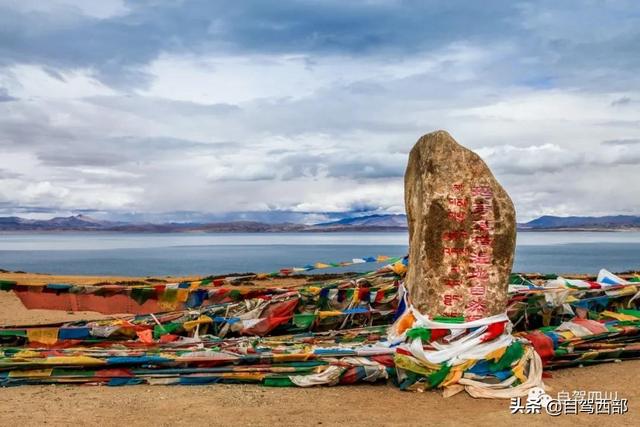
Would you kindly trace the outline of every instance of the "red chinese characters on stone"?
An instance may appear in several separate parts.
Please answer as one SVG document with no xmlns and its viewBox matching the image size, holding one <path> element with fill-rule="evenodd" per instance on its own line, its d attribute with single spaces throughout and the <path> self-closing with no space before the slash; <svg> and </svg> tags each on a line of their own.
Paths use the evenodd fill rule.
<svg viewBox="0 0 640 427">
<path fill-rule="evenodd" d="M 493 208 L 493 192 L 490 186 L 484 185 L 475 185 L 471 186 L 470 213 L 472 221 L 471 232 L 468 242 L 470 264 L 466 277 L 469 282 L 468 292 L 471 298 L 467 302 L 464 312 L 465 319 L 472 320 L 484 317 L 487 306 L 485 298 L 490 279 L 489 269 L 491 268 L 493 260 L 493 252 L 492 248 L 494 227 Z"/>
<path fill-rule="evenodd" d="M 486 292 L 486 285 L 475 284 L 470 288 L 470 292 L 472 296 L 485 296 Z"/>
<path fill-rule="evenodd" d="M 473 240 L 473 241 L 481 246 L 491 246 L 493 240 L 491 236 L 488 232 L 483 232 L 485 233 L 474 235 Z"/>
<path fill-rule="evenodd" d="M 462 313 L 450 307 L 445 307 L 443 313 L 442 311 L 442 316 L 445 317 L 450 317 L 454 318 L 458 317 L 462 317 L 463 315 Z"/>
<path fill-rule="evenodd" d="M 458 303 L 462 300 L 462 296 L 461 295 L 453 294 L 445 294 L 443 298 L 443 301 L 444 305 L 449 307 L 453 306 Z"/>
<path fill-rule="evenodd" d="M 463 247 L 444 247 L 443 249 L 443 253 L 444 255 L 453 256 L 461 256 L 469 254 L 467 248 Z"/>
<path fill-rule="evenodd" d="M 443 233 L 442 240 L 445 241 L 450 241 L 463 240 L 468 239 L 469 235 L 466 231 L 462 230 L 456 230 L 454 231 L 447 231 Z"/>
<path fill-rule="evenodd" d="M 481 219 L 473 222 L 473 230 L 475 231 L 479 231 L 488 232 L 493 230 L 493 226 L 492 222 L 487 219 Z"/>
<path fill-rule="evenodd" d="M 452 287 L 462 286 L 462 281 L 459 279 L 447 279 L 446 281 L 446 285 Z"/>
<path fill-rule="evenodd" d="M 479 252 L 477 253 L 473 253 L 470 257 L 470 261 L 475 264 L 484 265 L 491 265 L 492 260 L 492 256 L 488 253 Z"/>
<path fill-rule="evenodd" d="M 474 279 L 484 281 L 488 281 L 489 279 L 489 273 L 487 269 L 486 268 L 478 267 L 471 267 L 467 276 L 468 279 Z"/>
<path fill-rule="evenodd" d="M 469 303 L 466 311 L 470 312 L 474 314 L 483 314 L 486 310 L 486 301 L 482 298 L 472 298 Z"/>
<path fill-rule="evenodd" d="M 492 207 L 492 204 L 488 201 L 483 199 L 479 199 L 473 202 L 472 210 L 472 214 L 475 216 L 483 216 L 487 214 Z"/>
</svg>

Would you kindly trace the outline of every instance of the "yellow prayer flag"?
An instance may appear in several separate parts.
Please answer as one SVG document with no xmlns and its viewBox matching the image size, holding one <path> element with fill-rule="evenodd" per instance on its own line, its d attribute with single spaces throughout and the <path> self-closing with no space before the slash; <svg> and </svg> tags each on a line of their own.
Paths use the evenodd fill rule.
<svg viewBox="0 0 640 427">
<path fill-rule="evenodd" d="M 584 353 L 583 353 L 578 360 L 591 360 L 597 358 L 599 354 L 597 351 L 589 351 Z"/>
<path fill-rule="evenodd" d="M 497 349 L 493 351 L 485 356 L 485 360 L 490 360 L 497 361 L 503 356 L 506 351 L 507 347 L 506 346 Z"/>
<path fill-rule="evenodd" d="M 292 353 L 288 354 L 284 353 L 282 354 L 273 354 L 272 358 L 274 362 L 286 362 L 305 361 L 314 356 L 312 353 Z"/>
<path fill-rule="evenodd" d="M 407 267 L 400 261 L 391 265 L 392 270 L 397 274 L 399 275 L 403 275 L 406 273 L 407 269 Z"/>
<path fill-rule="evenodd" d="M 606 310 L 601 313 L 604 316 L 612 318 L 621 321 L 635 321 L 639 320 L 637 317 L 622 313 L 618 313 Z"/>
<path fill-rule="evenodd" d="M 204 324 L 209 324 L 213 323 L 213 319 L 207 316 L 203 315 L 201 315 L 198 319 L 190 321 L 188 321 L 183 324 L 183 328 L 188 331 L 190 331 L 194 329 L 197 325 Z"/>
<path fill-rule="evenodd" d="M 189 294 L 189 290 L 187 289 L 178 289 L 177 292 L 177 301 L 183 303 L 187 301 Z"/>
<path fill-rule="evenodd" d="M 343 316 L 342 315 L 344 314 L 340 311 L 321 311 L 317 313 L 319 318 L 322 319 L 329 317 Z"/>
<path fill-rule="evenodd" d="M 31 350 L 22 350 L 18 352 L 12 357 L 15 359 L 27 359 L 38 358 L 42 357 L 41 353 Z"/>
<path fill-rule="evenodd" d="M 9 378 L 26 378 L 43 377 L 47 377 L 51 376 L 53 368 L 41 369 L 19 370 L 9 371 Z"/>
<path fill-rule="evenodd" d="M 49 365 L 103 365 L 108 363 L 104 360 L 88 356 L 52 356 L 47 358 L 41 363 Z"/>
<path fill-rule="evenodd" d="M 41 344 L 50 345 L 55 344 L 58 340 L 58 328 L 40 328 L 36 329 L 27 329 L 27 335 L 29 342 L 36 342 Z"/>
<path fill-rule="evenodd" d="M 462 370 L 452 369 L 447 376 L 440 386 L 442 387 L 446 387 L 458 383 L 462 376 L 463 372 Z"/>
</svg>

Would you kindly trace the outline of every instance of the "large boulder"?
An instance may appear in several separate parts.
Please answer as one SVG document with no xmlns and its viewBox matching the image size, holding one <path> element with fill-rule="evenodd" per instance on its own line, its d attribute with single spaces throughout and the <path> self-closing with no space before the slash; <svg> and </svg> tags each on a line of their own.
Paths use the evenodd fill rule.
<svg viewBox="0 0 640 427">
<path fill-rule="evenodd" d="M 510 198 L 481 158 L 473 152 L 459 144 L 445 131 L 436 131 L 420 138 L 411 151 L 405 175 L 405 201 L 409 230 L 409 266 L 405 282 L 411 303 L 422 313 L 434 317 L 463 317 L 468 321 L 503 313 L 507 303 L 508 280 L 513 261 L 516 236 L 515 209 Z"/>
</svg>

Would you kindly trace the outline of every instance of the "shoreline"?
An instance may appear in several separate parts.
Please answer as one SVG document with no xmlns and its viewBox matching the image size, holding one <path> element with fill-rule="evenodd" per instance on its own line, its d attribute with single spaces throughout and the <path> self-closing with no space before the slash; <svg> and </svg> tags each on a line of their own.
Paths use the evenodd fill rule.
<svg viewBox="0 0 640 427">
<path fill-rule="evenodd" d="M 243 234 L 318 234 L 325 233 L 329 234 L 340 233 L 408 233 L 408 227 L 354 227 L 352 228 L 336 228 L 314 229 L 288 230 L 208 230 L 204 229 L 200 230 L 196 229 L 188 230 L 141 230 L 137 229 L 125 230 L 99 229 L 58 229 L 10 230 L 0 230 L 0 235 L 59 234 L 125 234 L 148 235 L 153 234 L 166 235 L 199 234 L 224 235 Z M 596 233 L 609 232 L 640 232 L 640 227 L 617 227 L 613 228 L 601 227 L 559 227 L 557 228 L 517 228 L 517 232 L 529 233 L 534 232 L 592 232 Z"/>
<path fill-rule="evenodd" d="M 218 278 L 255 275 L 260 273 L 252 272 L 236 272 L 227 274 L 211 275 L 196 274 L 180 275 L 150 275 L 146 276 L 124 275 L 95 275 L 73 274 L 56 274 L 40 272 L 11 271 L 0 268 L 0 280 L 15 281 L 19 284 L 27 282 L 32 284 L 65 283 L 76 285 L 93 285 L 106 282 L 125 284 L 134 282 L 161 283 L 173 283 L 183 281 L 189 281 L 200 280 L 206 277 L 217 279 Z M 285 286 L 289 284 L 325 280 L 353 275 L 354 276 L 362 273 L 351 271 L 336 273 L 320 273 L 296 274 L 266 278 L 250 279 L 251 285 L 260 286 L 274 285 Z M 569 279 L 595 280 L 598 274 L 572 273 L 564 273 L 559 276 Z M 538 272 L 511 272 L 532 280 L 543 279 L 550 273 Z M 629 279 L 640 275 L 640 269 L 612 273 L 624 279 Z"/>
</svg>

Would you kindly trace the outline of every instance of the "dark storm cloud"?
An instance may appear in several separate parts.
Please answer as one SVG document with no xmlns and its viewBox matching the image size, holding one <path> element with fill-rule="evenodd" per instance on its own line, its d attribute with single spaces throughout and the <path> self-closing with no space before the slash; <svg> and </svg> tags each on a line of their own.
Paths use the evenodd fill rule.
<svg viewBox="0 0 640 427">
<path fill-rule="evenodd" d="M 498 42 L 516 44 L 525 56 L 545 58 L 536 68 L 544 68 L 527 79 L 535 85 L 554 81 L 554 73 L 561 80 L 576 75 L 577 70 L 583 70 L 584 79 L 594 82 L 621 83 L 609 78 L 607 71 L 613 68 L 637 69 L 639 63 L 640 28 L 638 14 L 628 13 L 629 1 L 608 4 L 575 2 L 548 2 L 541 8 L 539 3 L 494 1 L 473 2 L 459 1 L 369 1 L 355 2 L 333 1 L 218 1 L 194 0 L 183 2 L 132 1 L 127 3 L 129 12 L 102 19 L 87 16 L 72 8 L 56 14 L 16 9 L 4 3 L 0 7 L 0 63 L 33 63 L 47 65 L 53 74 L 56 68 L 93 68 L 102 81 L 116 85 L 144 84 L 150 78 L 139 68 L 164 53 L 197 54 L 229 52 L 234 54 L 251 53 L 300 53 L 308 55 L 334 53 L 356 56 L 376 54 L 394 58 L 437 49 L 455 42 L 472 42 L 480 45 Z M 607 29 L 593 32 L 595 24 Z"/>
<path fill-rule="evenodd" d="M 105 82 L 143 81 L 146 76 L 135 70 L 135 66 L 146 64 L 162 52 L 199 53 L 215 51 L 274 53 L 291 53 L 336 52 L 356 55 L 383 51 L 389 54 L 414 52 L 418 49 L 439 47 L 454 40 L 469 38 L 481 40 L 513 31 L 510 17 L 517 12 L 514 6 L 498 1 L 475 3 L 464 2 L 465 13 L 458 13 L 459 6 L 452 2 L 414 1 L 395 2 L 289 1 L 268 2 L 260 1 L 201 1 L 182 2 L 132 1 L 127 3 L 130 13 L 102 19 L 81 15 L 78 10 L 68 9 L 63 16 L 33 11 L 18 10 L 4 3 L 0 8 L 0 62 L 7 64 L 15 62 L 45 64 L 52 67 L 94 67 Z"/>
</svg>

